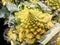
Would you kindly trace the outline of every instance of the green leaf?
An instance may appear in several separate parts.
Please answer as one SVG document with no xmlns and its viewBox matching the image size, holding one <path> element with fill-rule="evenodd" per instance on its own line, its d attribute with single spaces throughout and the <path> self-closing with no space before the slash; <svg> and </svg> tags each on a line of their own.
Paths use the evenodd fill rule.
<svg viewBox="0 0 60 45">
<path fill-rule="evenodd" d="M 5 14 L 4 13 L 0 11 L 0 18 L 3 18 Z"/>
<path fill-rule="evenodd" d="M 18 7 L 14 4 L 10 2 L 6 2 L 6 6 L 7 8 L 11 13 L 15 11 L 18 11 Z"/>
<path fill-rule="evenodd" d="M 17 25 L 21 23 L 21 20 L 20 19 L 16 19 L 15 21 L 15 25 Z"/>
<path fill-rule="evenodd" d="M 0 18 L 7 18 L 10 14 L 7 8 L 3 6 L 0 10 Z"/>
<path fill-rule="evenodd" d="M 11 14 L 8 18 L 8 27 L 14 27 L 15 17 Z"/>
<path fill-rule="evenodd" d="M 50 8 L 41 2 L 40 1 L 36 3 L 40 5 L 39 6 L 43 9 L 41 10 L 44 10 L 44 12 L 50 12 L 52 10 Z"/>
<path fill-rule="evenodd" d="M 39 4 L 37 4 L 36 3 L 35 8 L 37 8 L 42 11 L 43 11 L 43 10 Z"/>
</svg>

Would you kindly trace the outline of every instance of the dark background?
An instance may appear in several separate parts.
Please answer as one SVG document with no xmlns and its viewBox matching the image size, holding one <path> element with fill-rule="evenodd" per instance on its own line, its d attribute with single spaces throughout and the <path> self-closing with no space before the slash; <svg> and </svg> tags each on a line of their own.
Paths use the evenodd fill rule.
<svg viewBox="0 0 60 45">
<path fill-rule="evenodd" d="M 4 32 L 8 27 L 7 23 L 5 26 L 4 23 L 5 19 L 4 18 L 0 18 L 0 45 L 11 45 L 9 41 L 8 43 L 6 39 L 5 41 L 3 34 Z M 3 6 L 1 2 L 1 0 L 0 1 L 0 10 Z"/>
<path fill-rule="evenodd" d="M 5 30 L 8 26 L 9 25 L 4 25 L 5 18 L 4 20 L 4 18 L 0 18 L 0 45 L 9 45 L 11 44 L 6 42 L 8 41 L 4 40 L 3 34 Z M 0 10 L 2 8 L 2 4 L 0 2 Z M 0 0 L 0 1 L 1 1 L 2 0 Z"/>
<path fill-rule="evenodd" d="M 4 39 L 3 34 L 5 30 L 8 26 L 9 25 L 4 25 L 4 21 L 6 21 L 2 18 L 0 18 L 0 45 L 10 45 L 10 43 L 9 43 L 5 40 Z"/>
</svg>

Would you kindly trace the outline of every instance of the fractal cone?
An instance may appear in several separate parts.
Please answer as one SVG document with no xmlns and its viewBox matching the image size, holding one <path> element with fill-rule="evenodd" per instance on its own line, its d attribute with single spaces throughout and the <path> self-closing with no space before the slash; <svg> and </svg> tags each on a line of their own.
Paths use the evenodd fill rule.
<svg viewBox="0 0 60 45">
<path fill-rule="evenodd" d="M 46 4 L 51 7 L 55 10 L 56 10 L 60 11 L 60 1 L 58 0 L 45 0 Z"/>
<path fill-rule="evenodd" d="M 1 16 L 3 12 L 3 16 L 0 17 L 2 17 L 6 20 L 5 21 L 4 25 L 8 24 L 8 28 L 6 30 L 5 28 L 4 36 L 5 40 L 9 41 L 11 44 L 12 45 L 60 45 L 60 4 L 59 6 L 60 2 L 59 0 L 3 0 L 1 1 L 3 6 L 1 10 Z M 2 11 L 3 10 L 5 11 Z"/>
</svg>

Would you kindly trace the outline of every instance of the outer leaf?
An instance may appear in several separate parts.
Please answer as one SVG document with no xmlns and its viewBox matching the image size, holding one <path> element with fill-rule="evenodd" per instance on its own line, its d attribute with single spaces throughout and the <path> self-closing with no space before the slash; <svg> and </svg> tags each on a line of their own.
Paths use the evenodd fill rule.
<svg viewBox="0 0 60 45">
<path fill-rule="evenodd" d="M 44 11 L 46 12 L 47 11 L 51 11 L 51 9 L 47 6 L 41 2 L 40 1 L 36 3 L 39 4 Z"/>
<path fill-rule="evenodd" d="M 14 27 L 15 17 L 12 15 L 10 15 L 8 19 L 9 19 L 8 23 L 8 27 Z"/>
<path fill-rule="evenodd" d="M 0 9 L 0 18 L 5 18 L 9 16 L 9 12 L 6 7 L 2 7 L 2 9 Z"/>
<path fill-rule="evenodd" d="M 9 11 L 11 12 L 18 11 L 18 7 L 14 4 L 10 2 L 6 2 L 6 6 Z"/>
<path fill-rule="evenodd" d="M 3 18 L 4 17 L 4 13 L 0 11 L 0 18 Z"/>
</svg>

